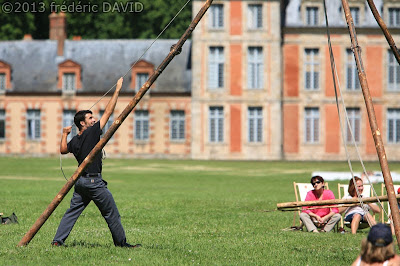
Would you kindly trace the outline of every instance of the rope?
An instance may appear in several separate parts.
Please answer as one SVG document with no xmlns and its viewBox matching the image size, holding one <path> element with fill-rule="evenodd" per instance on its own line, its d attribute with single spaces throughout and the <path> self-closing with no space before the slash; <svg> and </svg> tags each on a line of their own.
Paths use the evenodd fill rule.
<svg viewBox="0 0 400 266">
<path fill-rule="evenodd" d="M 175 15 L 167 24 L 154 40 L 146 49 L 141 55 L 132 65 L 129 69 L 122 77 L 124 78 L 131 70 L 143 57 L 164 32 L 167 30 L 172 23 L 179 15 L 182 11 L 189 3 L 192 0 L 187 0 L 187 1 Z M 88 110 L 90 110 L 102 100 L 116 85 L 118 83 L 116 83 L 100 97 Z M 60 152 L 60 168 L 63 175 L 66 180 L 68 181 L 63 170 L 62 165 L 62 156 Z M 74 127 L 74 124 L 70 125 Z"/>
<path fill-rule="evenodd" d="M 357 156 L 362 166 L 364 174 L 367 178 L 368 182 L 371 186 L 373 193 L 373 195 L 377 198 L 378 204 L 385 213 L 387 217 L 388 215 L 379 199 L 375 190 L 370 181 L 369 177 L 362 159 L 356 142 L 351 127 L 346 108 L 344 101 L 339 79 L 332 49 L 328 19 L 327 15 L 326 4 L 325 0 L 323 2 L 327 33 L 330 56 L 332 74 L 334 87 L 336 104 L 338 113 L 340 128 L 341 128 L 342 142 L 343 140 L 346 155 L 353 182 L 355 185 L 357 196 L 363 209 L 365 213 L 368 213 L 367 207 L 363 204 L 362 196 L 359 191 L 356 185 L 354 174 L 351 162 L 349 153 L 347 147 L 347 143 L 344 136 L 344 131 L 342 119 L 341 119 L 339 102 L 337 90 L 336 81 L 337 79 L 340 97 L 344 111 L 345 116 L 350 134 L 354 147 L 355 147 Z M 368 222 L 371 225 L 368 215 L 366 215 Z M 354 47 L 352 47 L 353 53 L 354 51 Z"/>
</svg>

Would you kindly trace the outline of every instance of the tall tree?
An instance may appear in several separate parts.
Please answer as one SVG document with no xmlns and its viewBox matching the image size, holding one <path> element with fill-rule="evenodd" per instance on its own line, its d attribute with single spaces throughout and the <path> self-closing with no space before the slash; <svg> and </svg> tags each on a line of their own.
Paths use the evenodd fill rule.
<svg viewBox="0 0 400 266">
<path fill-rule="evenodd" d="M 4 3 L 11 4 L 13 10 L 7 14 L 0 8 L 0 39 L 4 40 L 21 39 L 24 34 L 31 33 L 34 39 L 48 39 L 49 35 L 49 20 L 48 16 L 53 12 L 59 12 L 63 11 L 67 16 L 67 33 L 69 38 L 78 35 L 85 39 L 129 39 L 138 38 L 142 39 L 155 38 L 188 0 L 120 0 L 116 1 L 104 0 L 71 0 L 67 1 L 63 0 L 0 0 L 1 7 L 4 7 Z M 182 12 L 169 27 L 168 30 L 160 37 L 165 39 L 174 38 L 179 38 L 182 33 L 187 27 L 191 20 L 191 1 Z M 16 7 L 20 7 L 17 13 Z"/>
<path fill-rule="evenodd" d="M 29 12 L 23 12 L 22 4 L 14 3 L 10 1 L 0 0 L 0 40 L 9 40 L 22 39 L 25 34 L 29 34 L 35 31 L 36 28 L 34 22 L 34 15 Z"/>
</svg>

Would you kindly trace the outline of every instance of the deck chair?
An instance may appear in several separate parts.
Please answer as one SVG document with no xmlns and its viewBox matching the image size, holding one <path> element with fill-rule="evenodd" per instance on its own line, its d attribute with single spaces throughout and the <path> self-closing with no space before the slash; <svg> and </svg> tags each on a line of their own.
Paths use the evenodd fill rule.
<svg viewBox="0 0 400 266">
<path fill-rule="evenodd" d="M 342 184 L 338 183 L 338 189 L 339 199 L 341 199 L 346 195 L 348 195 L 348 184 Z M 371 185 L 364 185 L 364 189 L 362 195 L 364 197 L 370 197 L 372 193 L 371 191 L 372 191 Z M 344 225 L 349 228 L 351 227 L 351 223 L 349 222 L 344 221 L 343 216 L 342 214 L 341 223 L 341 227 L 344 227 Z M 369 224 L 366 222 L 362 222 L 364 221 L 360 222 L 359 229 L 364 229 L 369 227 Z M 342 192 L 343 190 L 343 194 Z"/>
<path fill-rule="evenodd" d="M 391 223 L 389 217 L 391 214 L 391 210 L 388 202 L 384 202 L 383 205 L 384 206 L 386 205 L 388 216 L 386 221 L 384 215 L 385 215 L 383 211 L 381 213 L 381 219 L 382 223 L 390 224 Z M 382 183 L 381 186 L 381 194 L 382 196 L 386 195 L 386 191 L 384 183 Z M 397 191 L 400 187 L 400 185 L 393 185 L 395 193 L 397 193 Z"/>
<path fill-rule="evenodd" d="M 312 187 L 311 183 L 299 183 L 293 182 L 295 194 L 296 202 L 300 202 L 305 201 L 306 196 L 308 192 L 308 191 L 313 190 L 313 185 Z M 300 215 L 301 211 L 299 210 L 298 212 L 294 212 L 293 225 L 294 226 L 295 226 L 295 222 L 296 218 L 295 219 L 296 213 L 300 218 Z M 329 189 L 328 182 L 325 182 L 325 188 L 328 189 Z M 300 219 L 300 224 L 299 228 L 303 228 L 303 224 Z"/>
</svg>

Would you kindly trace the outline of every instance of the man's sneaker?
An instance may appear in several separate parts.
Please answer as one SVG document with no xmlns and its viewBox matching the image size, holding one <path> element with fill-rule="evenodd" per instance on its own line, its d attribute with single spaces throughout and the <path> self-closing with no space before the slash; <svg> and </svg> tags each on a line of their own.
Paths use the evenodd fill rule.
<svg viewBox="0 0 400 266">
<path fill-rule="evenodd" d="M 65 245 L 57 241 L 54 241 L 50 244 L 53 246 L 63 246 Z"/>
<path fill-rule="evenodd" d="M 132 245 L 128 243 L 124 243 L 126 244 L 121 247 L 130 248 L 138 248 L 142 246 L 143 245 L 139 244 Z"/>
</svg>

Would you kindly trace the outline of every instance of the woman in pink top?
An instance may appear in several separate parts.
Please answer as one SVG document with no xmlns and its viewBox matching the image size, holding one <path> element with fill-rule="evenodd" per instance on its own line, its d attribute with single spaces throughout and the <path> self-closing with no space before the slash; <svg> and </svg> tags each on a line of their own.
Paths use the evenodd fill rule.
<svg viewBox="0 0 400 266">
<path fill-rule="evenodd" d="M 330 232 L 341 218 L 341 216 L 337 207 L 315 208 L 311 206 L 309 207 L 303 207 L 303 211 L 300 215 L 300 219 L 306 227 L 309 232 L 314 232 L 318 233 L 318 230 L 316 224 L 320 227 L 323 227 L 322 232 Z M 324 183 L 324 179 L 320 176 L 313 176 L 311 179 L 311 183 L 314 189 L 308 192 L 306 196 L 305 201 L 310 201 L 325 200 L 336 199 L 332 191 L 325 189 Z"/>
</svg>

